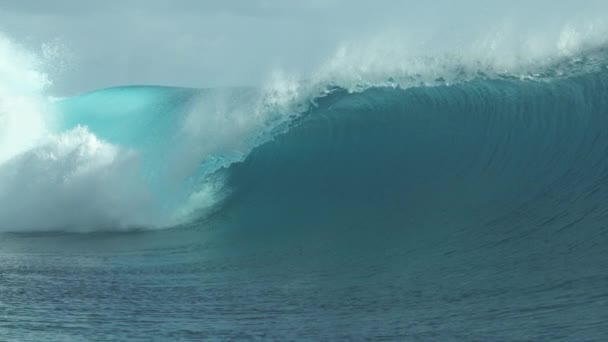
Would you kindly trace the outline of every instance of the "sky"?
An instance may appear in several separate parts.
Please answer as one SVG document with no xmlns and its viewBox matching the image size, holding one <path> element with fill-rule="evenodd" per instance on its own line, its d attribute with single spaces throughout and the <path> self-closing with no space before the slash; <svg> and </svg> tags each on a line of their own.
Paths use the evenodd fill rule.
<svg viewBox="0 0 608 342">
<path fill-rule="evenodd" d="M 52 75 L 57 92 L 72 93 L 95 88 L 127 84 L 154 84 L 192 86 L 250 85 L 259 83 L 276 67 L 309 69 L 328 53 L 337 36 L 347 37 L 350 24 L 338 25 L 332 24 L 337 6 L 331 0 L 309 2 L 305 5 L 284 6 L 281 1 L 86 1 L 65 1 L 0 0 L 0 30 L 13 39 L 35 51 L 41 44 L 48 44 L 61 53 L 61 70 L 48 70 L 59 75 Z"/>
<path fill-rule="evenodd" d="M 442 0 L 432 1 L 355 1 L 333 0 L 290 1 L 282 0 L 114 0 L 99 1 L 67 0 L 42 1 L 36 0 L 0 0 L 0 32 L 32 51 L 46 55 L 50 62 L 46 69 L 53 81 L 53 92 L 59 95 L 72 95 L 95 89 L 119 85 L 142 84 L 202 87 L 256 85 L 263 83 L 275 70 L 287 70 L 299 73 L 304 77 L 333 56 L 340 44 L 359 40 L 386 32 L 406 33 L 411 36 L 426 35 L 438 45 L 444 45 L 483 30 L 493 24 L 514 18 L 530 26 L 548 25 L 564 16 L 606 15 L 606 1 L 589 0 L 581 4 L 574 1 L 539 0 L 535 1 L 484 1 L 480 0 L 458 1 Z"/>
</svg>

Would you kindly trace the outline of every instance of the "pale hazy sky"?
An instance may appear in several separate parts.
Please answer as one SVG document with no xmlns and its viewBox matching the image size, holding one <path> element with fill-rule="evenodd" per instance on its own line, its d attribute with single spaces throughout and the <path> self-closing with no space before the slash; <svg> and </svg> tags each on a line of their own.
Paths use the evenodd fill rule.
<svg viewBox="0 0 608 342">
<path fill-rule="evenodd" d="M 332 55 L 340 42 L 356 40 L 361 37 L 396 28 L 411 31 L 441 28 L 441 37 L 456 33 L 466 35 L 506 16 L 522 16 L 524 22 L 549 21 L 558 14 L 569 15 L 582 5 L 594 12 L 606 9 L 608 1 L 568 1 L 550 0 L 528 1 L 452 1 L 448 0 L 426 1 L 355 1 L 333 0 L 293 1 L 269 0 L 113 0 L 97 1 L 72 0 L 0 0 L 0 31 L 15 41 L 37 52 L 43 42 L 60 47 L 63 64 L 58 61 L 48 71 L 54 81 L 54 93 L 71 94 L 103 87 L 130 84 L 157 84 L 201 87 L 235 85 L 253 85 L 262 82 L 275 69 L 297 70 L 305 75 Z"/>
</svg>

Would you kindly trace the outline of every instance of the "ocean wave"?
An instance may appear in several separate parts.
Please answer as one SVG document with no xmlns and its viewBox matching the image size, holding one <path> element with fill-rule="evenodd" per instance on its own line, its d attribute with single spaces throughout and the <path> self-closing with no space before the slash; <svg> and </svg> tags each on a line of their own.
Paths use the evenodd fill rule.
<svg viewBox="0 0 608 342">
<path fill-rule="evenodd" d="M 424 199 L 457 207 L 461 204 L 516 206 L 514 189 L 541 188 L 537 177 L 548 177 L 557 171 L 534 166 L 556 163 L 542 160 L 548 155 L 575 158 L 567 153 L 575 146 L 582 150 L 584 137 L 602 135 L 590 129 L 603 123 L 598 115 L 605 104 L 601 97 L 608 61 L 602 39 L 593 31 L 579 33 L 571 28 L 562 32 L 555 49 L 525 59 L 513 56 L 508 63 L 494 56 L 474 57 L 475 53 L 439 52 L 431 56 L 396 47 L 387 50 L 386 44 L 344 45 L 332 60 L 306 81 L 277 72 L 265 88 L 196 89 L 163 87 L 124 87 L 101 90 L 70 98 L 48 100 L 45 90 L 49 83 L 35 57 L 4 38 L 0 43 L 1 53 L 12 58 L 6 70 L 2 69 L 1 95 L 0 199 L 13 204 L 0 210 L 1 231 L 63 230 L 72 231 L 150 229 L 175 226 L 240 208 L 262 217 L 263 211 L 289 213 L 304 206 L 301 201 L 324 203 L 319 212 L 365 207 L 367 197 L 382 198 L 385 205 Z M 529 182 L 516 185 L 496 179 L 508 169 Z M 467 199 L 451 199 L 449 194 L 470 186 L 480 193 Z M 491 195 L 472 179 L 488 177 L 487 184 L 506 184 Z M 264 202 L 267 207 L 245 209 L 244 202 Z M 46 213 L 35 220 L 28 212 Z"/>
</svg>

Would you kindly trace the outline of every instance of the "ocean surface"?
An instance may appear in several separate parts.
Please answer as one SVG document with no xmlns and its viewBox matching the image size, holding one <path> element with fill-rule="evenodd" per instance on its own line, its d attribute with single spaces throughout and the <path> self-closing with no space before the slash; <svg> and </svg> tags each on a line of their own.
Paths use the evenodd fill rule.
<svg viewBox="0 0 608 342">
<path fill-rule="evenodd" d="M 152 341 L 250 340 L 499 341 L 604 341 L 608 336 L 608 57 L 602 47 L 548 63 L 533 74 L 471 71 L 456 64 L 443 75 L 400 75 L 348 83 L 337 79 L 311 79 L 269 88 L 229 88 L 203 89 L 134 86 L 104 89 L 69 98 L 28 102 L 26 121 L 12 120 L 12 130 L 4 130 L 0 155 L 0 341 Z M 13 131 L 37 133 L 28 140 Z"/>
</svg>

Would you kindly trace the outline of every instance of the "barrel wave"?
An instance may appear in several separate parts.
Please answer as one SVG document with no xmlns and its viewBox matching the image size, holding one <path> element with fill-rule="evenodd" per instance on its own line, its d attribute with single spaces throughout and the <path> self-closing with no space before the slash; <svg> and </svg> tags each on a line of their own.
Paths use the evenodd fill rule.
<svg viewBox="0 0 608 342">
<path fill-rule="evenodd" d="M 606 334 L 608 245 L 608 63 L 593 50 L 594 58 L 553 65 L 529 77 L 475 73 L 454 82 L 440 77 L 430 83 L 400 76 L 354 88 L 330 81 L 302 83 L 284 93 L 251 88 L 195 89 L 160 87 L 112 88 L 54 102 L 54 138 L 3 163 L 0 174 L 18 187 L 4 184 L 2 202 L 14 204 L 1 209 L 4 251 L 0 304 L 25 321 L 57 306 L 72 323 L 70 337 L 84 337 L 93 328 L 98 339 L 109 338 L 114 330 L 130 332 L 134 341 L 169 314 L 174 318 L 158 332 L 163 339 L 199 339 L 211 336 L 240 339 L 298 339 L 555 340 L 599 340 Z M 63 339 L 60 318 L 49 317 L 45 334 L 22 325 L 18 333 L 33 338 Z M 40 290 L 51 275 L 61 274 L 55 294 Z M 23 205 L 49 215 L 43 219 L 21 218 Z M 18 284 L 39 290 L 24 295 L 3 284 Z M 56 304 L 63 292 L 74 301 Z M 44 191 L 60 194 L 47 202 Z M 125 297 L 138 307 L 123 306 Z M 29 305 L 33 302 L 50 304 L 41 308 Z M 42 256 L 51 261 L 31 263 Z M 79 264 L 73 264 L 73 255 L 80 255 Z"/>
</svg>

